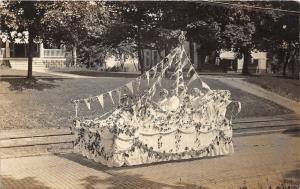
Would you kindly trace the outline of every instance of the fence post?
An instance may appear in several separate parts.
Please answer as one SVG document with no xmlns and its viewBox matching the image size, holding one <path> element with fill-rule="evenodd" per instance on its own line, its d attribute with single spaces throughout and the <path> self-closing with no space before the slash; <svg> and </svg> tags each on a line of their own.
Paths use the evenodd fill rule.
<svg viewBox="0 0 300 189">
<path fill-rule="evenodd" d="M 43 43 L 40 43 L 40 58 L 44 58 L 44 47 Z"/>
</svg>

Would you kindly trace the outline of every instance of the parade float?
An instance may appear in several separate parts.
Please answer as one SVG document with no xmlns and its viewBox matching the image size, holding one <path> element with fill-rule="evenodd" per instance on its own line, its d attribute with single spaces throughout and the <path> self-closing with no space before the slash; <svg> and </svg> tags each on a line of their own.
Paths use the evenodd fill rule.
<svg viewBox="0 0 300 189">
<path fill-rule="evenodd" d="M 74 143 L 75 151 L 90 159 L 110 167 L 128 166 L 142 164 L 147 164 L 157 162 L 179 160 L 226 155 L 234 152 L 232 137 L 232 120 L 240 111 L 240 103 L 235 101 L 230 100 L 230 91 L 226 90 L 212 90 L 200 77 L 191 63 L 187 54 L 183 46 L 184 36 L 180 35 L 180 45 L 172 50 L 170 54 L 157 64 L 140 76 L 121 87 L 96 96 L 75 100 L 73 100 L 76 110 L 76 118 L 72 129 L 76 136 Z M 103 109 L 105 104 L 104 99 L 105 95 L 116 105 L 114 109 L 102 115 L 97 116 L 93 119 L 80 119 L 78 115 L 78 105 L 82 103 L 86 105 L 87 109 L 90 109 L 91 103 L 99 103 Z M 142 80 L 147 87 L 147 90 L 140 90 Z M 169 81 L 167 87 L 162 85 L 164 80 Z"/>
</svg>

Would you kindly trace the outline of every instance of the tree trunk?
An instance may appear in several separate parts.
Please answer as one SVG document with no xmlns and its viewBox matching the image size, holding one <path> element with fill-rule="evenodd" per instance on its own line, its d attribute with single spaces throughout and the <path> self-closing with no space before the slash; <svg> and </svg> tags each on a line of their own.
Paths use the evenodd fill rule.
<svg viewBox="0 0 300 189">
<path fill-rule="evenodd" d="M 284 58 L 284 62 L 282 75 L 285 76 L 286 76 L 286 69 L 288 64 L 288 60 L 289 60 L 287 52 L 285 52 Z"/>
<path fill-rule="evenodd" d="M 194 44 L 192 39 L 190 39 L 189 44 L 190 58 L 192 64 L 194 65 L 195 64 L 194 59 Z"/>
<path fill-rule="evenodd" d="M 31 27 L 29 30 L 28 46 L 28 67 L 27 78 L 30 78 L 28 79 L 32 78 L 32 71 L 33 55 L 33 49 L 34 51 L 33 47 L 34 43 L 33 40 L 34 36 L 33 35 Z"/>
<path fill-rule="evenodd" d="M 138 34 L 137 38 L 139 39 L 137 39 L 138 55 L 138 61 L 140 66 L 141 72 L 141 74 L 143 74 L 145 70 L 143 58 L 142 56 L 143 50 L 141 42 L 140 30 L 139 26 L 138 28 L 137 32 L 138 30 L 137 36 Z"/>
<path fill-rule="evenodd" d="M 75 45 L 74 45 L 72 49 L 72 54 L 73 62 L 73 66 L 76 67 L 77 63 L 77 51 L 76 53 L 77 49 Z"/>
<path fill-rule="evenodd" d="M 201 70 L 201 66 L 204 64 L 206 55 L 202 52 L 199 52 L 199 57 L 198 55 L 199 58 L 197 64 L 197 70 L 200 71 Z"/>
<path fill-rule="evenodd" d="M 242 74 L 247 75 L 249 75 L 248 65 L 250 64 L 251 60 L 251 53 L 249 48 L 246 47 L 242 49 L 242 52 L 244 57 L 244 61 L 242 70 Z"/>
<path fill-rule="evenodd" d="M 142 51 L 143 51 L 140 46 L 139 44 L 138 47 L 138 59 L 140 67 L 141 74 L 143 74 L 145 70 L 143 69 L 145 69 L 144 66 L 144 62 L 142 56 Z"/>
</svg>

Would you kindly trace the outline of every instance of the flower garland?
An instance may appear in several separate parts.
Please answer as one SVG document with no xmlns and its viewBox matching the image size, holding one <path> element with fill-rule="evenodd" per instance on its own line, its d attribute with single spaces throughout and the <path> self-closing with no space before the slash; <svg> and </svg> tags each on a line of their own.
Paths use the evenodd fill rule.
<svg viewBox="0 0 300 189">
<path fill-rule="evenodd" d="M 110 154 L 105 153 L 105 150 L 103 146 L 101 146 L 101 137 L 98 133 L 94 133 L 88 132 L 88 139 L 90 141 L 82 141 L 80 140 L 84 140 L 84 130 L 86 129 L 81 128 L 83 129 L 79 129 L 78 138 L 74 141 L 74 145 L 78 145 L 81 141 L 83 143 L 85 148 L 91 152 L 92 154 L 96 154 L 103 157 L 104 159 L 108 160 L 114 156 L 115 155 L 121 154 L 125 157 L 129 157 L 129 152 L 133 152 L 137 149 L 143 150 L 144 153 L 148 153 L 148 156 L 151 157 L 153 156 L 160 159 L 171 158 L 179 157 L 179 158 L 183 157 L 187 155 L 193 157 L 198 157 L 213 150 L 215 145 L 219 145 L 220 141 L 224 141 L 225 144 L 229 144 L 233 142 L 231 137 L 225 137 L 224 133 L 220 131 L 220 136 L 216 136 L 214 140 L 208 145 L 199 150 L 194 150 L 193 147 L 190 151 L 188 147 L 187 146 L 184 152 L 173 153 L 171 152 L 164 152 L 166 151 L 161 152 L 153 150 L 153 147 L 150 147 L 142 142 L 137 138 L 135 138 L 134 137 L 132 146 L 128 149 L 122 150 L 117 152 L 113 152 Z M 175 142 L 176 144 L 176 150 L 178 150 L 180 141 L 180 137 L 178 137 Z M 159 148 L 160 148 L 162 144 L 163 143 L 159 144 Z"/>
</svg>

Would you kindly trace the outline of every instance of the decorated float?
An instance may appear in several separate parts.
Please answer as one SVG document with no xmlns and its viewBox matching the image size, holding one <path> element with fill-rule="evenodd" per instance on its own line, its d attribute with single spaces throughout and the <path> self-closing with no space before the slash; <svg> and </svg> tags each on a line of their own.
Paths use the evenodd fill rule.
<svg viewBox="0 0 300 189">
<path fill-rule="evenodd" d="M 213 90 L 204 82 L 200 78 L 190 61 L 188 56 L 183 47 L 184 35 L 180 36 L 181 45 L 175 49 L 159 63 L 134 80 L 121 87 L 96 96 L 82 99 L 74 100 L 76 115 L 73 130 L 76 136 L 74 143 L 74 147 L 77 152 L 88 158 L 105 165 L 112 167 L 127 166 L 157 162 L 207 157 L 218 156 L 233 153 L 232 130 L 232 120 L 240 111 L 240 102 L 230 101 L 230 92 L 226 90 Z M 104 108 L 104 96 L 107 96 L 115 106 L 113 110 L 106 113 L 93 119 L 79 119 L 78 112 L 78 105 L 83 102 L 89 110 L 92 102 L 97 102 Z M 147 90 L 141 90 L 141 84 L 142 80 L 147 86 Z M 162 84 L 167 80 L 167 88 Z"/>
</svg>

